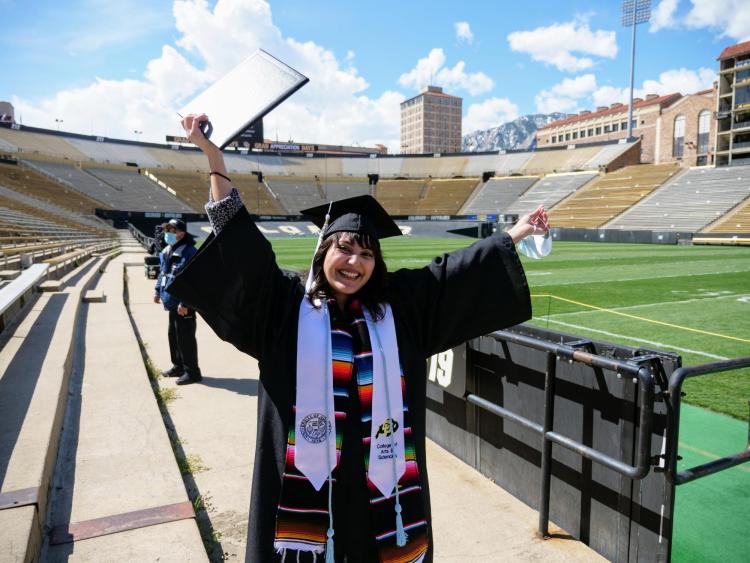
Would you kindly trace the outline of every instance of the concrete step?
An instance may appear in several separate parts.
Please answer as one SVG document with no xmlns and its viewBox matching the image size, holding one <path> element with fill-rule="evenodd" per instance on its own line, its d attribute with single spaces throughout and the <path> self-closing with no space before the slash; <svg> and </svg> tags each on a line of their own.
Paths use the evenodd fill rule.
<svg viewBox="0 0 750 563">
<path fill-rule="evenodd" d="M 3 520 L 12 519 L 16 524 L 7 527 L 0 525 L 0 561 L 29 561 L 38 559 L 41 534 L 47 508 L 47 497 L 52 471 L 54 465 L 67 392 L 81 294 L 91 283 L 97 273 L 95 269 L 78 281 L 75 286 L 59 291 L 38 294 L 23 318 L 15 319 L 4 333 L 0 353 L 0 506 L 6 500 L 23 493 L 24 501 L 0 511 Z"/>
<path fill-rule="evenodd" d="M 70 401 L 68 415 L 73 423 L 66 426 L 55 475 L 55 484 L 50 501 L 49 523 L 52 533 L 41 554 L 44 561 L 208 561 L 178 466 L 140 354 L 139 346 L 122 299 L 124 284 L 124 259 L 122 255 L 110 261 L 91 293 L 119 297 L 84 306 L 85 319 L 81 362 L 73 369 L 72 384 L 80 390 L 80 398 Z M 172 509 L 176 506 L 183 507 L 176 515 Z"/>
<path fill-rule="evenodd" d="M 106 295 L 100 290 L 90 290 L 85 292 L 83 296 L 83 303 L 102 303 L 106 301 Z"/>
</svg>

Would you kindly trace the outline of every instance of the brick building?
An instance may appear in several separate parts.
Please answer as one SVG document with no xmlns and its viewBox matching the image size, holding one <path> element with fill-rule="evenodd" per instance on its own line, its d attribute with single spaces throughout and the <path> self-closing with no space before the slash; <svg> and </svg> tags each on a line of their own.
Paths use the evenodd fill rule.
<svg viewBox="0 0 750 563">
<path fill-rule="evenodd" d="M 716 90 L 713 88 L 682 97 L 661 111 L 657 126 L 654 163 L 680 162 L 690 166 L 713 164 L 716 132 L 716 122 L 713 118 Z"/>
<path fill-rule="evenodd" d="M 634 98 L 632 135 L 641 139 L 641 162 L 648 163 L 682 162 L 691 166 L 712 163 L 714 141 L 716 129 L 712 114 L 715 101 L 715 88 L 684 96 L 678 93 L 661 96 L 652 93 L 644 99 Z M 615 103 L 608 107 L 601 107 L 594 111 L 584 111 L 549 124 L 537 130 L 537 143 L 540 148 L 583 144 L 626 139 L 628 104 Z"/>
<path fill-rule="evenodd" d="M 718 98 L 716 109 L 718 135 L 716 139 L 716 164 L 721 165 L 743 164 L 750 163 L 750 40 L 725 48 L 719 56 L 719 75 Z"/>
<path fill-rule="evenodd" d="M 627 126 L 628 104 L 615 103 L 610 106 L 599 107 L 594 111 L 585 110 L 549 124 L 537 130 L 537 146 L 541 148 L 583 144 L 624 139 L 627 135 Z M 634 98 L 632 135 L 641 139 L 642 154 L 641 158 L 643 162 L 655 162 L 655 152 L 657 132 L 657 123 L 663 109 L 681 98 L 681 94 L 675 93 L 663 96 L 651 94 L 644 99 Z"/>
<path fill-rule="evenodd" d="M 418 95 L 401 103 L 400 153 L 405 154 L 442 153 L 460 152 L 462 140 L 461 132 L 462 124 L 462 98 L 445 94 L 440 87 L 428 86 Z"/>
</svg>

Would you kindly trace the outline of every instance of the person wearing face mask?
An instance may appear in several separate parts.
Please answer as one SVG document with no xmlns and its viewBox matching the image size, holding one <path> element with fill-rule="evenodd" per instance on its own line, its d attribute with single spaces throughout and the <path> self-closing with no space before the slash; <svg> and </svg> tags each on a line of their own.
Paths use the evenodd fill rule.
<svg viewBox="0 0 750 563">
<path fill-rule="evenodd" d="M 168 337 L 172 367 L 161 374 L 165 377 L 179 377 L 176 384 L 183 385 L 201 381 L 202 377 L 198 364 L 196 335 L 196 320 L 195 311 L 186 307 L 177 299 L 166 291 L 176 276 L 182 270 L 197 251 L 193 236 L 187 232 L 185 221 L 174 218 L 163 226 L 163 239 L 167 246 L 160 252 L 160 271 L 155 288 L 154 302 L 162 304 L 169 314 Z"/>
</svg>

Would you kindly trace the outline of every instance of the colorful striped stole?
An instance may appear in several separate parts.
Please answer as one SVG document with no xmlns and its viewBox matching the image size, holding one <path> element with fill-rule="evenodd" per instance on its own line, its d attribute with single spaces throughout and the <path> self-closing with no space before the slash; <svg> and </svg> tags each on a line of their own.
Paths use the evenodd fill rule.
<svg viewBox="0 0 750 563">
<path fill-rule="evenodd" d="M 395 495 L 385 496 L 367 479 L 370 507 L 371 533 L 377 549 L 377 559 L 384 563 L 418 563 L 424 559 L 428 546 L 428 530 L 424 512 L 424 501 L 410 423 L 410 416 L 405 392 L 406 382 L 402 373 L 401 384 L 404 400 L 404 425 L 406 470 L 398 484 L 404 529 L 407 535 L 407 543 L 401 547 L 396 544 L 395 508 Z M 351 324 L 333 324 L 331 331 L 337 463 L 340 459 L 344 427 L 351 400 L 358 400 L 362 419 L 361 426 L 365 471 L 368 467 L 372 418 L 372 352 L 367 326 L 359 303 L 355 300 L 350 304 Z M 293 426 L 289 429 L 281 495 L 277 511 L 275 539 L 274 544 L 281 560 L 291 551 L 312 553 L 315 560 L 325 551 L 329 518 L 328 508 L 329 482 L 317 491 L 295 467 L 294 458 L 296 430 Z M 357 398 L 350 397 L 352 377 L 356 377 Z M 333 473 L 333 488 L 339 477 L 337 467 Z"/>
</svg>

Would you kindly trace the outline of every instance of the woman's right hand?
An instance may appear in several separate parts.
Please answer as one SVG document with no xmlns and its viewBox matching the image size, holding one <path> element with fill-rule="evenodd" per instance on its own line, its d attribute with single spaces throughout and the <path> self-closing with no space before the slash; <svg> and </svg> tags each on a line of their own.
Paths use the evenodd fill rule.
<svg viewBox="0 0 750 563">
<path fill-rule="evenodd" d="M 187 140 L 205 152 L 212 149 L 218 149 L 218 147 L 208 139 L 204 135 L 200 127 L 200 122 L 209 121 L 208 116 L 204 113 L 200 114 L 189 114 L 180 121 L 186 134 Z"/>
</svg>

